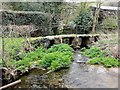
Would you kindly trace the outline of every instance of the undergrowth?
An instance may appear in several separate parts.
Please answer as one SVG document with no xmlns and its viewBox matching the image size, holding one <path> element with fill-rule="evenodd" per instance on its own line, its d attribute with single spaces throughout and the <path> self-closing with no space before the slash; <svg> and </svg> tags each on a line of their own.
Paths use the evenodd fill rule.
<svg viewBox="0 0 120 90">
<path fill-rule="evenodd" d="M 16 56 L 22 59 L 18 60 L 11 60 L 11 63 L 10 61 L 9 66 L 17 70 L 20 70 L 21 72 L 25 72 L 26 70 L 36 66 L 47 69 L 54 71 L 56 71 L 62 68 L 68 68 L 71 62 L 73 54 L 72 50 L 73 52 L 73 50 L 69 45 L 65 44 L 56 44 L 58 45 L 54 45 L 50 48 L 48 50 L 44 48 L 38 48 L 34 51 L 26 53 L 19 55 Z"/>
<path fill-rule="evenodd" d="M 92 47 L 89 49 L 85 49 L 84 47 L 81 51 L 83 52 L 79 52 L 82 54 L 90 58 L 92 58 L 86 62 L 89 64 L 93 64 L 92 65 L 98 64 L 96 65 L 102 65 L 106 67 L 119 67 L 120 65 L 120 61 L 119 60 L 114 58 L 107 55 L 107 52 L 100 50 L 100 48 L 96 47 Z"/>
<path fill-rule="evenodd" d="M 68 65 L 70 65 L 73 54 L 72 50 L 73 52 L 73 50 L 69 45 L 65 44 L 58 44 L 53 46 L 47 50 L 47 53 L 43 58 L 40 63 L 42 67 L 47 68 L 54 71 L 58 70 L 62 68 L 66 68 L 70 66 Z"/>
</svg>

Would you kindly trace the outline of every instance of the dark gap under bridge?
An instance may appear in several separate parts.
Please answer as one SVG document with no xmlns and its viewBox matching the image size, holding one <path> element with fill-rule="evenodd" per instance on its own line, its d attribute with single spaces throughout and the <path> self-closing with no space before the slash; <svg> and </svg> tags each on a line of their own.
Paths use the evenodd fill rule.
<svg viewBox="0 0 120 90">
<path fill-rule="evenodd" d="M 70 34 L 68 35 L 62 35 L 48 36 L 43 37 L 39 39 L 34 40 L 31 42 L 33 46 L 34 44 L 35 47 L 42 46 L 46 48 L 49 48 L 50 47 L 54 44 L 58 44 L 63 43 L 71 45 L 71 48 L 72 46 L 75 50 L 76 49 L 84 47 L 90 47 L 88 46 L 92 44 L 92 42 L 96 42 L 98 39 L 100 35 L 98 34 Z"/>
</svg>

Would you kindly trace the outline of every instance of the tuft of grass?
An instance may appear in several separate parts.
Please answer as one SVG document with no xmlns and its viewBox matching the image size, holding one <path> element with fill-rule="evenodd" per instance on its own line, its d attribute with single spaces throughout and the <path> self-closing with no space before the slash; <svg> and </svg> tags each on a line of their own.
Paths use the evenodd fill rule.
<svg viewBox="0 0 120 90">
<path fill-rule="evenodd" d="M 12 58 L 17 54 L 20 52 L 21 52 L 21 51 L 23 47 L 23 45 L 26 40 L 25 38 L 21 37 L 15 38 L 17 37 L 9 38 L 5 37 L 4 40 L 4 50 L 5 54 L 4 55 L 6 60 L 8 60 Z M 34 40 L 42 38 L 43 37 L 33 37 L 35 38 L 30 38 L 30 40 Z M 0 48 L 0 52 L 2 52 L 2 42 L 0 42 L 0 44 L 1 45 Z M 0 41 L 2 40 L 1 36 L 0 38 Z"/>
</svg>

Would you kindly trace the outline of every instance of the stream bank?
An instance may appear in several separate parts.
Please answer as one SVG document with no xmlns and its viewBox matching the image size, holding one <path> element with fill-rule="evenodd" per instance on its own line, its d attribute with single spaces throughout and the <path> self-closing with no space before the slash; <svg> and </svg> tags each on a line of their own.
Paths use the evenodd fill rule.
<svg viewBox="0 0 120 90">
<path fill-rule="evenodd" d="M 87 61 L 89 59 L 79 54 L 79 51 L 76 51 L 74 61 L 69 70 L 67 74 L 63 76 L 65 82 L 64 82 L 67 88 L 118 88 L 118 77 L 120 77 L 120 75 L 118 73 L 118 68 L 106 68 L 102 66 L 97 65 L 93 65 L 83 64 L 83 62 L 81 61 Z M 80 62 L 81 62 L 82 62 L 81 64 Z"/>
<path fill-rule="evenodd" d="M 88 60 L 88 58 L 79 54 L 79 51 L 76 51 L 74 55 L 74 60 L 69 69 L 64 69 L 57 72 L 53 72 L 48 74 L 45 73 L 47 72 L 46 70 L 42 70 L 38 69 L 31 70 L 29 74 L 20 78 L 22 80 L 21 84 L 19 84 L 15 86 L 10 88 L 10 89 L 23 88 L 28 89 L 28 90 L 32 88 L 40 88 L 49 90 L 51 88 L 118 88 L 118 79 L 120 76 L 120 74 L 118 74 L 118 68 L 109 68 L 109 69 L 102 66 L 94 65 L 89 65 L 84 63 Z"/>
</svg>

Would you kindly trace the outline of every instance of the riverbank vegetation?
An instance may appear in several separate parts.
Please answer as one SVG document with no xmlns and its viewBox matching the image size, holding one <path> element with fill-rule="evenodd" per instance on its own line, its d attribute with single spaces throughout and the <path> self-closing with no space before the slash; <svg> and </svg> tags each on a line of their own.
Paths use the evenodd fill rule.
<svg viewBox="0 0 120 90">
<path fill-rule="evenodd" d="M 89 49 L 87 49 L 83 48 L 81 53 L 80 51 L 81 55 L 82 54 L 90 58 L 91 59 L 87 61 L 88 64 L 92 64 L 93 65 L 97 64 L 98 65 L 102 65 L 106 67 L 120 67 L 120 61 L 117 59 L 108 55 L 109 54 L 105 51 L 100 49 L 100 48 L 94 46 Z"/>
<path fill-rule="evenodd" d="M 7 65 L 15 70 L 18 70 L 22 72 L 23 73 L 27 70 L 32 69 L 30 68 L 40 67 L 38 68 L 43 68 L 54 71 L 58 70 L 62 68 L 68 68 L 71 62 L 73 55 L 73 50 L 69 45 L 65 44 L 55 44 L 57 45 L 53 45 L 51 48 L 47 49 L 43 48 L 40 47 L 36 49 L 37 50 L 31 52 L 25 53 L 15 56 L 16 58 L 15 57 L 12 61 L 11 59 Z"/>
<path fill-rule="evenodd" d="M 8 78 L 6 81 L 13 82 L 16 78 L 12 80 L 15 75 L 18 76 L 23 75 L 24 73 L 36 68 L 43 69 L 47 71 L 59 71 L 62 69 L 69 68 L 71 64 L 75 57 L 73 58 L 75 50 L 81 50 L 80 54 L 89 57 L 90 59 L 86 64 L 98 65 L 102 65 L 106 67 L 120 67 L 119 56 L 117 50 L 118 40 L 118 36 L 117 38 L 118 33 L 116 29 L 119 27 L 117 23 L 118 19 L 116 14 L 117 10 L 106 10 L 106 8 L 100 8 L 102 4 L 101 2 L 94 3 L 92 2 L 69 3 L 62 1 L 60 2 L 5 2 L 1 4 L 3 8 L 1 11 L 3 20 L 0 26 L 1 29 L 0 34 L 0 46 L 1 44 L 0 51 L 0 67 L 1 71 L 4 71 L 2 76 L 4 76 L 0 80 Z M 92 6 L 95 3 L 96 7 Z M 81 34 L 80 36 L 77 34 Z"/>
</svg>

